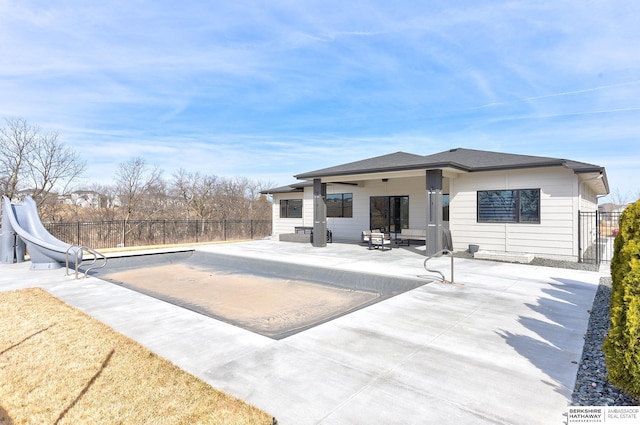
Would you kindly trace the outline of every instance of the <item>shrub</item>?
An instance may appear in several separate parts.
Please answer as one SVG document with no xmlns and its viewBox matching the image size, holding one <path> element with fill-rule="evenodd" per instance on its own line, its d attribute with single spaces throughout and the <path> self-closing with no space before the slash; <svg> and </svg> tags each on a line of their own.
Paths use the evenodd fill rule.
<svg viewBox="0 0 640 425">
<path fill-rule="evenodd" d="M 610 330 L 603 347 L 610 382 L 636 397 L 640 397 L 640 200 L 625 209 L 620 218 L 620 231 L 616 237 L 614 244 L 614 254 L 611 265 L 612 283 L 612 291 L 610 309 Z"/>
</svg>

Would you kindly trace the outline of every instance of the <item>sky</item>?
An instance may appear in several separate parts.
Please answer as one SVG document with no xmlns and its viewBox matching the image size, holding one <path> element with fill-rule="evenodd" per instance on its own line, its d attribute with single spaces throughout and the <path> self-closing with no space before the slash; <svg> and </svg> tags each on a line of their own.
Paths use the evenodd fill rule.
<svg viewBox="0 0 640 425">
<path fill-rule="evenodd" d="M 112 183 L 119 165 L 136 156 L 161 168 L 168 179 L 179 169 L 224 177 L 243 176 L 275 187 L 296 182 L 292 175 L 399 151 L 427 155 L 458 147 L 568 159 L 605 166 L 612 195 L 602 201 L 640 198 L 640 25 L 640 4 L 637 0 L 469 1 L 333 1 L 114 0 L 97 2 L 82 0 L 0 0 L 0 126 L 6 118 L 22 118 L 48 132 L 57 132 L 60 141 L 74 148 L 88 165 L 80 186 Z"/>
</svg>

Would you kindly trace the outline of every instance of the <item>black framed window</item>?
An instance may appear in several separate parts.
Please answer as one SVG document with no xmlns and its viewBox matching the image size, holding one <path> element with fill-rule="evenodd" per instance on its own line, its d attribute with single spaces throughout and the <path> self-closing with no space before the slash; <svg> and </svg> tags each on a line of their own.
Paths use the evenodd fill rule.
<svg viewBox="0 0 640 425">
<path fill-rule="evenodd" d="M 392 232 L 397 233 L 409 227 L 409 196 L 372 196 L 370 199 L 370 229 L 380 229 L 385 232 Z"/>
<path fill-rule="evenodd" d="M 477 191 L 477 221 L 487 223 L 540 223 L 540 189 L 519 189 L 515 190 L 503 190 Z"/>
<path fill-rule="evenodd" d="M 442 220 L 447 222 L 450 221 L 450 194 L 443 194 L 442 197 L 442 210 L 443 208 L 442 216 Z"/>
<path fill-rule="evenodd" d="M 330 194 L 326 195 L 327 217 L 334 217 L 353 218 L 353 197 L 352 193 L 343 193 L 341 194 Z"/>
<path fill-rule="evenodd" d="M 280 200 L 280 218 L 302 218 L 302 199 L 289 199 L 285 200 Z"/>
</svg>

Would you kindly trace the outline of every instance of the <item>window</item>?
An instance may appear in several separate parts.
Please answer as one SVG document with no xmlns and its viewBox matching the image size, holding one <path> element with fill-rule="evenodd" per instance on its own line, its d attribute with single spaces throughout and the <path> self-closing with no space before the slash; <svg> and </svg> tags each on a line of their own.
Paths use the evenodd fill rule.
<svg viewBox="0 0 640 425">
<path fill-rule="evenodd" d="M 522 189 L 518 190 L 477 191 L 477 221 L 489 223 L 540 223 L 540 189 Z"/>
<path fill-rule="evenodd" d="M 352 218 L 353 214 L 353 197 L 351 193 L 344 193 L 342 194 L 330 194 L 326 195 L 327 217 L 339 217 Z"/>
<path fill-rule="evenodd" d="M 302 218 L 302 199 L 290 199 L 286 200 L 280 200 L 280 218 Z"/>
<path fill-rule="evenodd" d="M 397 233 L 409 227 L 409 196 L 375 196 L 370 198 L 370 229 L 380 229 L 386 232 L 392 232 Z"/>
<path fill-rule="evenodd" d="M 442 219 L 445 223 L 446 222 L 450 221 L 450 194 L 443 194 L 442 197 L 442 206 L 443 210 L 442 215 Z"/>
</svg>

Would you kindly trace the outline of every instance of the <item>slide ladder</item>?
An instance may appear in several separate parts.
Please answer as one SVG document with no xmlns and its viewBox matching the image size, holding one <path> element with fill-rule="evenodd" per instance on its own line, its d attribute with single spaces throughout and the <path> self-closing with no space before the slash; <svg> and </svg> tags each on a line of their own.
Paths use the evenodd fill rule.
<svg viewBox="0 0 640 425">
<path fill-rule="evenodd" d="M 447 249 L 442 250 L 437 252 L 427 257 L 424 261 L 423 265 L 426 271 L 439 274 L 443 283 L 449 283 L 454 284 L 454 257 L 452 252 Z M 447 281 L 443 273 L 438 270 L 429 269 L 427 266 L 427 262 L 433 258 L 437 258 L 444 255 L 450 255 L 451 259 L 450 281 Z"/>
<path fill-rule="evenodd" d="M 94 249 L 85 246 L 71 245 L 66 251 L 65 255 L 66 261 L 66 275 L 70 275 L 70 251 L 74 251 L 75 258 L 73 258 L 73 262 L 75 271 L 75 279 L 79 279 L 79 272 L 80 264 L 88 258 L 81 253 L 85 252 L 91 254 L 91 262 L 89 262 L 83 276 L 85 279 L 88 275 L 89 271 L 105 267 L 107 263 L 107 257 L 103 254 Z M 96 264 L 99 260 L 103 261 L 97 265 Z"/>
</svg>

